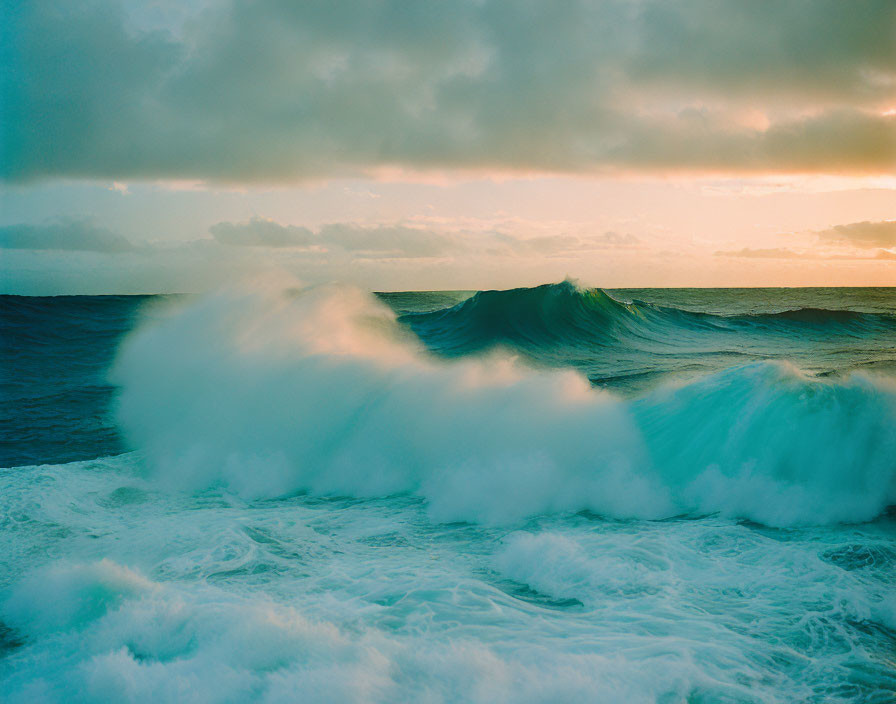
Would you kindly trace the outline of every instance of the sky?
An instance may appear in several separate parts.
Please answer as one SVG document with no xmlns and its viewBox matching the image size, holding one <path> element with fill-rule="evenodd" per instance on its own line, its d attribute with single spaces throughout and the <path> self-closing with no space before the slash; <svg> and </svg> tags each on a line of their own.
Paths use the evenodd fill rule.
<svg viewBox="0 0 896 704">
<path fill-rule="evenodd" d="M 896 3 L 891 0 L 555 0 L 349 1 L 107 0 L 10 2 L 0 14 L 0 292 L 22 294 L 180 292 L 208 290 L 239 278 L 283 269 L 307 284 L 341 281 L 376 290 L 508 288 L 569 278 L 602 287 L 896 285 Z"/>
</svg>

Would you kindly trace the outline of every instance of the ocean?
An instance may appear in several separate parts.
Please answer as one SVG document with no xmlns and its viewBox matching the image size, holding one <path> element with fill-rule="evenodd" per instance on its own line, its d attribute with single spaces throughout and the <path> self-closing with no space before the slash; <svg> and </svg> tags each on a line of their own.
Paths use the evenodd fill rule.
<svg viewBox="0 0 896 704">
<path fill-rule="evenodd" d="M 893 702 L 896 691 L 896 288 L 586 290 L 571 282 L 508 291 L 367 293 L 333 285 L 300 290 L 287 282 L 265 281 L 204 296 L 0 296 L 0 699 L 4 702 L 688 702 Z"/>
</svg>

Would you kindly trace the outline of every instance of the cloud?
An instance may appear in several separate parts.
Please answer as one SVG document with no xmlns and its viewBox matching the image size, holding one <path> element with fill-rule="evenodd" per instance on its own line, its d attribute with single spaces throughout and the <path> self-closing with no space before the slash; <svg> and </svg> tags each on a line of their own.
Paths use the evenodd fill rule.
<svg viewBox="0 0 896 704">
<path fill-rule="evenodd" d="M 69 219 L 46 225 L 17 224 L 0 227 L 0 249 L 58 250 L 150 254 L 163 250 L 210 256 L 242 249 L 262 255 L 266 249 L 274 253 L 278 250 L 308 262 L 320 257 L 336 257 L 343 263 L 361 259 L 417 259 L 453 257 L 466 254 L 512 257 L 576 256 L 585 252 L 610 249 L 625 250 L 639 246 L 640 240 L 633 235 L 608 232 L 592 236 L 581 236 L 564 234 L 527 236 L 498 231 L 471 231 L 443 226 L 439 229 L 424 225 L 409 226 L 401 223 L 369 224 L 346 222 L 324 224 L 315 230 L 299 225 L 283 224 L 268 218 L 255 217 L 243 222 L 222 221 L 209 226 L 210 239 L 198 239 L 174 245 L 144 243 L 137 247 L 120 235 L 85 220 Z"/>
<path fill-rule="evenodd" d="M 846 243 L 862 248 L 887 247 L 896 247 L 896 220 L 875 221 L 866 221 L 840 225 L 818 232 L 819 237 L 823 240 Z"/>
<path fill-rule="evenodd" d="M 489 249 L 493 253 L 500 253 L 503 249 L 505 253 L 553 256 L 560 256 L 606 249 L 630 249 L 639 245 L 640 239 L 630 234 L 621 234 L 609 231 L 595 236 L 580 236 L 564 234 L 554 235 L 541 235 L 526 237 L 500 232 L 491 233 L 490 238 L 493 242 Z"/>
<path fill-rule="evenodd" d="M 245 223 L 239 223 L 221 222 L 211 226 L 209 230 L 215 240 L 223 244 L 237 246 L 288 247 L 295 247 L 308 246 L 314 243 L 316 237 L 309 229 L 300 226 L 282 225 L 271 220 L 256 217 Z"/>
<path fill-rule="evenodd" d="M 368 226 L 352 223 L 335 223 L 323 225 L 316 234 L 304 226 L 284 225 L 269 219 L 255 217 L 244 223 L 221 222 L 211 226 L 209 230 L 215 240 L 223 244 L 238 246 L 273 247 L 315 247 L 326 251 L 336 248 L 359 256 L 392 257 L 432 257 L 459 250 L 460 245 L 457 240 L 441 233 L 421 228 L 413 228 L 398 224 Z"/>
<path fill-rule="evenodd" d="M 714 256 L 726 257 L 762 259 L 789 259 L 834 261 L 841 260 L 851 261 L 896 259 L 896 253 L 885 249 L 880 249 L 873 255 L 825 251 L 809 251 L 799 252 L 785 248 L 771 248 L 761 249 L 744 248 L 739 250 L 731 250 L 715 251 Z"/>
<path fill-rule="evenodd" d="M 721 251 L 715 251 L 714 256 L 768 259 L 814 258 L 814 255 L 809 255 L 801 254 L 789 249 L 783 248 L 744 248 L 739 250 Z"/>
<path fill-rule="evenodd" d="M 368 227 L 347 223 L 323 225 L 319 234 L 320 239 L 327 244 L 338 246 L 347 251 L 378 256 L 389 255 L 401 257 L 428 257 L 439 256 L 459 249 L 460 245 L 457 240 L 441 233 L 398 225 L 392 225 Z"/>
<path fill-rule="evenodd" d="M 0 100 L 4 107 L 0 177 L 14 181 L 53 177 L 200 179 L 218 181 L 278 181 L 375 172 L 383 167 L 529 170 L 580 172 L 614 169 L 816 172 L 891 172 L 896 164 L 896 115 L 888 112 L 896 100 L 896 5 L 890 0 L 820 0 L 811 4 L 698 0 L 573 0 L 561 3 L 515 3 L 475 0 L 439 3 L 398 0 L 338 0 L 325 4 L 274 0 L 210 3 L 175 28 L 145 27 L 115 0 L 51 1 L 4 5 L 2 21 L 6 50 Z"/>
<path fill-rule="evenodd" d="M 56 223 L 37 225 L 17 224 L 0 226 L 0 248 L 5 249 L 32 250 L 54 250 L 83 251 L 107 253 L 118 253 L 134 251 L 135 247 L 123 237 L 104 228 L 95 226 L 88 221 L 80 220 L 67 220 Z"/>
<path fill-rule="evenodd" d="M 283 230 L 272 239 L 254 220 L 222 223 L 229 227 L 214 227 L 217 235 L 181 242 L 125 244 L 115 236 L 75 237 L 71 233 L 91 230 L 109 235 L 109 230 L 75 221 L 43 226 L 15 225 L 0 228 L 1 246 L 28 245 L 28 249 L 4 249 L 0 255 L 0 292 L 33 295 L 125 293 L 194 292 L 213 289 L 243 277 L 266 277 L 272 272 L 287 271 L 309 285 L 342 280 L 372 290 L 472 289 L 529 286 L 573 276 L 590 285 L 607 287 L 662 286 L 815 285 L 891 285 L 895 252 L 885 249 L 858 251 L 860 255 L 783 249 L 752 249 L 717 253 L 716 257 L 733 257 L 726 263 L 692 244 L 682 243 L 679 250 L 655 250 L 648 234 L 641 240 L 631 235 L 606 232 L 594 235 L 560 222 L 538 227 L 525 221 L 496 222 L 450 221 L 439 218 L 431 222 L 368 224 L 353 222 L 308 228 L 262 220 L 268 230 Z M 304 240 L 311 231 L 311 244 L 296 246 L 268 246 L 250 242 Z M 30 234 L 66 231 L 65 237 Z"/>
<path fill-rule="evenodd" d="M 229 245 L 263 247 L 292 247 L 313 248 L 323 253 L 339 251 L 363 258 L 425 258 L 478 252 L 492 255 L 559 256 L 605 249 L 631 249 L 641 241 L 633 235 L 608 232 L 592 236 L 579 236 L 566 234 L 525 236 L 499 231 L 470 232 L 463 230 L 438 230 L 425 226 L 408 226 L 400 223 L 371 225 L 349 222 L 324 224 L 315 233 L 303 226 L 283 225 L 269 219 L 255 217 L 243 223 L 222 222 L 212 226 L 209 231 L 218 242 Z"/>
</svg>

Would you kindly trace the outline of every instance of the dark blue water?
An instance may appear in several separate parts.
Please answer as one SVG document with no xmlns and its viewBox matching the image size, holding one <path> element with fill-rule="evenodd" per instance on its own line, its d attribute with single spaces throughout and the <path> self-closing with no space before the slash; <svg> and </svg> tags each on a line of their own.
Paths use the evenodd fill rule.
<svg viewBox="0 0 896 704">
<path fill-rule="evenodd" d="M 3 429 L 0 439 L 0 466 L 74 461 L 119 453 L 125 449 L 109 412 L 115 389 L 107 380 L 107 373 L 123 335 L 133 328 L 140 309 L 150 296 L 74 296 L 38 297 L 0 296 L 0 423 Z"/>
</svg>

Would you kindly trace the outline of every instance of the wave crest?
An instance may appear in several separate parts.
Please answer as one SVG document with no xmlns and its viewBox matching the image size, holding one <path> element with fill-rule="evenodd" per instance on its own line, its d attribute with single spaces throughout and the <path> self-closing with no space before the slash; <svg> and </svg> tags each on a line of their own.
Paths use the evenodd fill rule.
<svg viewBox="0 0 896 704">
<path fill-rule="evenodd" d="M 706 341 L 705 333 L 778 335 L 799 342 L 794 335 L 819 328 L 826 332 L 852 335 L 879 332 L 896 332 L 896 317 L 886 314 L 812 308 L 803 308 L 772 313 L 725 315 L 691 311 L 636 301 L 620 302 L 601 289 L 582 288 L 568 280 L 560 283 L 501 291 L 483 291 L 450 308 L 431 312 L 405 314 L 401 319 L 435 350 L 449 355 L 476 352 L 497 345 L 504 345 L 526 350 L 550 351 L 583 348 L 592 354 L 603 349 L 623 353 L 666 346 L 683 347 Z"/>
</svg>

